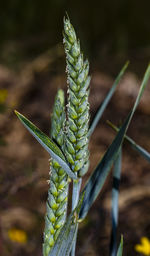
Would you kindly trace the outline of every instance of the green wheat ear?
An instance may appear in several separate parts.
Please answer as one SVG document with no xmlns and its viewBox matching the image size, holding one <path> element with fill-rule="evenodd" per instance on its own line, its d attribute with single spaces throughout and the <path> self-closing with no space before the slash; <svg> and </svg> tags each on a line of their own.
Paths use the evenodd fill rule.
<svg viewBox="0 0 150 256">
<path fill-rule="evenodd" d="M 68 194 L 68 177 L 66 173 L 56 161 L 52 159 L 50 162 L 51 167 L 50 176 L 50 187 L 48 193 L 47 207 L 47 211 L 45 219 L 44 241 L 43 248 L 43 255 L 48 256 L 49 253 L 54 244 L 63 225 L 65 221 L 66 217 L 67 208 Z M 51 134 L 52 139 L 54 139 L 61 148 L 63 145 L 64 139 L 64 135 L 63 131 L 65 119 L 64 100 L 64 92 L 61 90 L 59 90 L 56 96 L 53 111 L 52 117 Z"/>
<path fill-rule="evenodd" d="M 64 44 L 65 48 L 67 65 L 68 85 L 68 94 L 67 117 L 66 129 L 65 144 L 65 151 L 66 157 L 68 161 L 71 165 L 74 172 L 78 172 L 78 176 L 83 176 L 88 169 L 89 164 L 88 159 L 89 155 L 88 148 L 88 139 L 89 117 L 89 105 L 88 101 L 89 89 L 90 77 L 88 76 L 89 70 L 89 65 L 88 61 L 83 59 L 83 55 L 80 49 L 80 43 L 76 36 L 75 30 L 70 22 L 69 18 L 64 18 Z"/>
</svg>

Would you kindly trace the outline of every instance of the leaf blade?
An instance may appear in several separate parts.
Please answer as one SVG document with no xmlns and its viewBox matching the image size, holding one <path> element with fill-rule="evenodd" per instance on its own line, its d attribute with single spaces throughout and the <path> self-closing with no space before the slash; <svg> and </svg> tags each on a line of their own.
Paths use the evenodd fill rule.
<svg viewBox="0 0 150 256">
<path fill-rule="evenodd" d="M 117 252 L 117 256 L 122 256 L 123 254 L 123 236 L 121 236 L 121 239 L 119 247 Z"/>
<path fill-rule="evenodd" d="M 142 147 L 135 142 L 134 140 L 129 137 L 130 136 L 125 135 L 124 138 L 130 143 L 133 148 L 137 151 L 149 162 L 150 162 L 150 153 Z M 119 131 L 119 128 L 113 124 L 109 121 L 106 122 L 117 132 Z"/>
<path fill-rule="evenodd" d="M 99 163 L 95 169 L 93 173 L 89 179 L 83 190 L 84 193 L 85 191 L 85 196 L 83 202 L 83 206 L 82 204 L 80 215 L 79 215 L 81 219 L 85 218 L 91 206 L 96 199 L 101 190 L 107 177 L 109 173 L 114 160 L 115 160 L 118 151 L 120 147 L 129 121 L 130 115 L 129 115 L 120 130 L 104 155 L 102 159 Z"/>
<path fill-rule="evenodd" d="M 107 106 L 115 91 L 115 90 L 123 75 L 128 66 L 129 62 L 126 62 L 124 66 L 123 67 L 115 80 L 113 85 L 112 86 L 103 102 L 99 108 L 90 127 L 89 132 L 89 137 L 91 136 L 95 129 L 98 123 L 99 122 L 102 115 Z"/>
<path fill-rule="evenodd" d="M 35 138 L 44 148 L 63 168 L 72 179 L 76 179 L 76 176 L 72 171 L 66 162 L 65 156 L 64 156 L 62 152 L 59 148 L 54 142 L 52 139 L 51 139 L 45 134 L 37 127 L 30 121 L 24 116 L 17 111 L 15 111 L 15 113 L 24 126 Z"/>
<path fill-rule="evenodd" d="M 116 160 L 114 161 L 113 176 L 113 180 L 112 197 L 111 215 L 112 227 L 111 233 L 110 250 L 110 255 L 112 256 L 116 256 L 117 242 L 117 236 L 118 218 L 118 207 L 119 189 L 121 173 L 121 169 L 122 155 L 122 150 L 120 147 L 120 149 L 117 156 Z"/>
</svg>

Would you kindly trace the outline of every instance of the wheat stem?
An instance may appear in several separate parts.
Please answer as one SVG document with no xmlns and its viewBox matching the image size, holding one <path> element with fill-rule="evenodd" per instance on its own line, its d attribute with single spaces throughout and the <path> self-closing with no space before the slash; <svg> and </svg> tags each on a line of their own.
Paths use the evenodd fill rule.
<svg viewBox="0 0 150 256">
<path fill-rule="evenodd" d="M 72 198 L 72 211 L 74 210 L 79 200 L 80 190 L 82 182 L 82 181 L 81 177 L 78 181 L 74 181 L 73 183 Z M 73 244 L 71 254 L 71 256 L 75 256 L 76 243 L 77 239 L 78 226 L 77 224 L 77 228 L 74 241 Z"/>
</svg>

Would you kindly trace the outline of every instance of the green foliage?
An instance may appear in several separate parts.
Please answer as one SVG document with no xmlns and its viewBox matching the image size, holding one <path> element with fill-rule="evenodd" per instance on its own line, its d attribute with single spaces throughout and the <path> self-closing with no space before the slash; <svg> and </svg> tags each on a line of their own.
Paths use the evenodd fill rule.
<svg viewBox="0 0 150 256">
<path fill-rule="evenodd" d="M 89 135 L 90 136 L 91 136 L 97 125 L 100 120 L 102 115 L 108 104 L 116 89 L 116 88 L 125 72 L 128 66 L 129 62 L 126 62 L 126 63 L 123 67 L 119 73 L 110 90 L 105 98 L 103 102 L 99 108 L 91 125 L 88 133 Z"/>
<path fill-rule="evenodd" d="M 27 129 L 36 139 L 46 150 L 64 169 L 71 178 L 76 179 L 76 177 L 66 162 L 65 156 L 64 155 L 60 149 L 55 142 L 46 135 L 44 133 L 25 117 L 21 114 L 19 112 L 15 111 L 16 114 L 22 123 Z"/>
<path fill-rule="evenodd" d="M 98 111 L 98 112 L 89 130 L 89 105 L 88 101 L 89 91 L 90 76 L 88 75 L 89 71 L 89 65 L 88 61 L 84 59 L 80 49 L 80 44 L 73 27 L 70 22 L 68 17 L 64 19 L 64 44 L 67 62 L 68 100 L 67 109 L 65 114 L 64 92 L 60 89 L 56 96 L 52 116 L 51 139 L 41 131 L 25 117 L 16 111 L 15 112 L 18 117 L 23 124 L 36 139 L 48 152 L 52 158 L 50 161 L 51 168 L 50 175 L 50 187 L 48 192 L 47 209 L 45 221 L 45 225 L 43 251 L 43 256 L 65 256 L 70 254 L 74 256 L 75 252 L 76 239 L 78 227 L 78 223 L 84 219 L 95 200 L 101 191 L 113 164 L 115 163 L 114 178 L 120 179 L 121 163 L 121 159 L 120 154 L 124 138 L 129 125 L 141 98 L 146 85 L 150 76 L 150 64 L 148 67 L 145 74 L 137 97 L 134 105 L 117 134 L 113 141 L 100 161 L 85 185 L 80 195 L 79 194 L 82 180 L 81 177 L 87 172 L 89 163 L 89 155 L 88 146 L 89 138 L 96 127 L 122 76 L 128 64 L 127 62 L 122 69 L 105 99 Z M 112 209 L 113 223 L 112 227 L 113 233 L 112 255 L 116 255 L 116 234 L 118 218 L 118 198 L 119 194 L 113 189 L 113 205 Z M 69 177 L 73 180 L 72 207 L 72 211 L 66 220 L 68 195 Z M 116 256 L 121 256 L 123 248 L 123 237 L 122 239 Z"/>
<path fill-rule="evenodd" d="M 119 191 L 120 181 L 121 171 L 122 153 L 122 149 L 120 149 L 117 157 L 114 163 L 113 174 L 113 180 L 112 197 L 111 215 L 112 221 L 111 219 L 112 223 L 111 239 L 110 246 L 110 255 L 112 256 L 116 256 L 117 242 L 117 235 L 118 217 L 118 203 Z"/>
<path fill-rule="evenodd" d="M 144 149 L 144 148 L 139 145 L 133 140 L 128 136 L 126 135 L 123 137 L 129 142 L 133 149 L 134 149 L 138 152 L 149 162 L 150 162 L 150 153 Z M 119 128 L 117 127 L 109 121 L 106 122 L 117 132 L 119 131 Z"/>
<path fill-rule="evenodd" d="M 134 105 L 124 123 L 121 127 L 117 135 L 108 149 L 104 155 L 102 159 L 89 179 L 83 191 L 84 191 L 85 195 L 83 202 L 82 208 L 81 209 L 80 218 L 83 219 L 86 215 L 88 213 L 89 209 L 97 197 L 102 188 L 110 170 L 113 163 L 116 158 L 120 148 L 123 141 L 124 136 L 127 130 L 132 118 L 135 111 L 138 105 L 144 91 L 144 89 L 147 83 L 150 76 L 150 65 L 149 65 L 145 73 L 139 92 Z"/>
</svg>

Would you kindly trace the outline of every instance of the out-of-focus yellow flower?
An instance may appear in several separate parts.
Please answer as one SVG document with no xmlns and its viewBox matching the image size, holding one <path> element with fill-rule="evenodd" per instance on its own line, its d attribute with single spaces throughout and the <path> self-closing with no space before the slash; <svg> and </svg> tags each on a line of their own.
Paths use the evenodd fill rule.
<svg viewBox="0 0 150 256">
<path fill-rule="evenodd" d="M 0 104 L 3 104 L 5 101 L 7 97 L 8 93 L 9 92 L 5 89 L 0 89 Z"/>
<path fill-rule="evenodd" d="M 138 244 L 135 246 L 135 250 L 138 252 L 144 254 L 142 255 L 150 256 L 150 240 L 146 237 L 142 237 L 141 240 L 141 244 Z"/>
<path fill-rule="evenodd" d="M 13 228 L 9 230 L 8 231 L 8 236 L 11 241 L 16 242 L 21 244 L 25 244 L 27 241 L 27 235 L 25 231 L 18 229 Z"/>
</svg>

